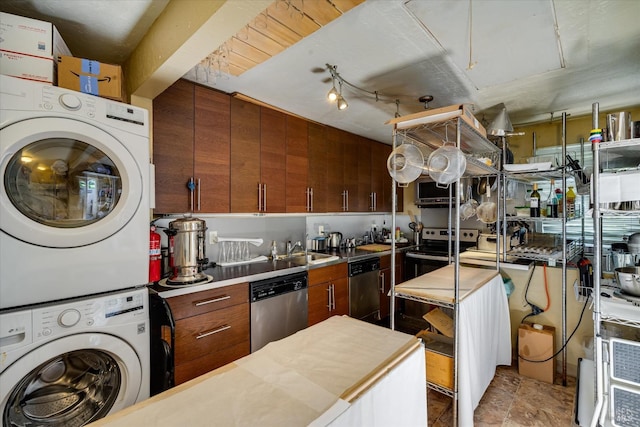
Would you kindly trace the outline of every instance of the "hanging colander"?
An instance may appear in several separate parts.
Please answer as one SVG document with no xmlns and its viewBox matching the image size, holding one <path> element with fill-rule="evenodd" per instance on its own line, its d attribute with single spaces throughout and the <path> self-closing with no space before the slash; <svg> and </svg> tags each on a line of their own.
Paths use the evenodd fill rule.
<svg viewBox="0 0 640 427">
<path fill-rule="evenodd" d="M 424 171 L 424 157 L 420 149 L 414 145 L 410 144 L 402 144 L 392 151 L 392 152 L 388 158 L 387 165 L 390 175 L 399 183 L 410 183 L 419 177 Z"/>
<path fill-rule="evenodd" d="M 451 143 L 445 142 L 443 145 L 431 153 L 428 159 L 427 166 L 429 175 L 437 184 L 448 185 L 458 180 L 463 174 L 466 168 L 466 158 L 461 150 Z"/>
</svg>

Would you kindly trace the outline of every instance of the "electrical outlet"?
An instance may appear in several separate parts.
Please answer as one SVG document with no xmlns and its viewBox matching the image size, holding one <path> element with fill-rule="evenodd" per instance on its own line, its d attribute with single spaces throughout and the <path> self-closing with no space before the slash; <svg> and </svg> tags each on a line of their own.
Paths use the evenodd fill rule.
<svg viewBox="0 0 640 427">
<path fill-rule="evenodd" d="M 323 234 L 324 230 L 324 226 L 323 225 L 319 225 L 318 228 L 318 232 L 319 234 Z"/>
<path fill-rule="evenodd" d="M 215 244 L 217 243 L 218 235 L 217 231 L 210 231 L 209 234 L 209 244 Z"/>
</svg>

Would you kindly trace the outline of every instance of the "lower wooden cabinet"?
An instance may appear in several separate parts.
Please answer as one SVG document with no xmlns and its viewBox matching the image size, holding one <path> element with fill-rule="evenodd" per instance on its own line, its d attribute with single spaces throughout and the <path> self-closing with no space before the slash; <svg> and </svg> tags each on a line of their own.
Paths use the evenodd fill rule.
<svg viewBox="0 0 640 427">
<path fill-rule="evenodd" d="M 325 320 L 334 315 L 349 315 L 349 296 L 347 263 L 341 263 L 335 265 L 319 268 L 309 270 L 308 277 L 308 325 L 310 326 Z"/>
<path fill-rule="evenodd" d="M 391 286 L 391 277 L 392 273 L 391 266 L 391 255 L 385 255 L 380 257 L 380 283 L 379 281 L 380 289 L 380 317 L 383 319 L 390 315 L 390 296 L 388 296 Z M 396 267 L 395 281 L 396 285 L 403 281 L 403 267 L 404 253 L 398 252 L 396 255 L 396 262 L 395 269 Z"/>
<path fill-rule="evenodd" d="M 250 327 L 248 282 L 166 299 L 175 321 L 174 368 L 175 386 L 245 356 L 250 353 Z"/>
</svg>

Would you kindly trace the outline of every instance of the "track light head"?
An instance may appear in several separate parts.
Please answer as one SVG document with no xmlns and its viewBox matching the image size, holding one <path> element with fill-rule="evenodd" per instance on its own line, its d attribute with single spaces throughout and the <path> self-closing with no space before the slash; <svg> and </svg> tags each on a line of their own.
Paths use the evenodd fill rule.
<svg viewBox="0 0 640 427">
<path fill-rule="evenodd" d="M 327 99 L 331 102 L 337 101 L 339 94 L 334 84 L 331 89 L 328 93 L 327 95 Z"/>
<path fill-rule="evenodd" d="M 345 98 L 340 95 L 338 95 L 337 102 L 337 106 L 338 110 L 345 110 L 348 106 L 347 102 L 346 102 Z"/>
</svg>

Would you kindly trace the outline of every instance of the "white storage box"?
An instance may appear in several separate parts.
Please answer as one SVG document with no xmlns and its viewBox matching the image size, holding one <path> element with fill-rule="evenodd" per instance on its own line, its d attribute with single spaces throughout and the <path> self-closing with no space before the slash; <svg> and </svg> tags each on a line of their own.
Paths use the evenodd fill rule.
<svg viewBox="0 0 640 427">
<path fill-rule="evenodd" d="M 18 53 L 4 51 L 0 50 L 0 73 L 6 75 L 31 80 L 54 84 L 56 75 L 55 66 L 55 61 L 51 58 L 41 58 Z"/>
<path fill-rule="evenodd" d="M 50 59 L 58 55 L 71 55 L 70 51 L 54 25 L 48 22 L 38 20 L 24 17 L 3 12 L 0 12 L 0 50 L 33 56 L 37 56 Z"/>
<path fill-rule="evenodd" d="M 0 73 L 11 76 L 54 84 L 56 80 L 56 63 L 53 59 L 60 55 L 71 55 L 70 51 L 54 25 L 48 22 L 0 12 Z"/>
<path fill-rule="evenodd" d="M 600 173 L 599 198 L 600 203 L 610 203 L 640 200 L 640 187 L 638 183 L 640 180 L 640 170 L 633 170 L 624 172 L 610 173 Z M 591 196 L 593 199 L 593 187 L 591 190 Z M 593 183 L 593 179 L 590 181 Z"/>
</svg>

